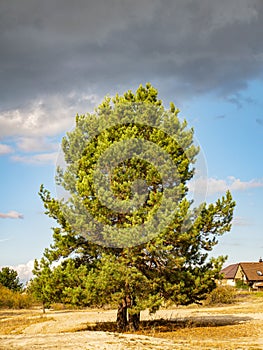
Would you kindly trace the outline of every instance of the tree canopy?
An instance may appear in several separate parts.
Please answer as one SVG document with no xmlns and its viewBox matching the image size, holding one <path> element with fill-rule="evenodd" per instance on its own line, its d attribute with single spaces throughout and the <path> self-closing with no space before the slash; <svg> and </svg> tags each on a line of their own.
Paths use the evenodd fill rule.
<svg viewBox="0 0 263 350">
<path fill-rule="evenodd" d="M 179 119 L 179 111 L 172 102 L 169 109 L 165 108 L 162 101 L 158 99 L 158 92 L 150 83 L 139 87 L 135 93 L 131 91 L 112 97 L 107 96 L 94 112 L 76 116 L 76 125 L 73 131 L 67 133 L 62 142 L 63 162 L 58 166 L 56 178 L 60 198 L 53 198 L 50 192 L 41 185 L 40 195 L 48 215 L 56 220 L 58 226 L 53 229 L 53 244 L 46 250 L 40 263 L 36 262 L 34 286 L 42 300 L 60 300 L 83 305 L 118 305 L 117 321 L 120 330 L 126 329 L 129 322 L 132 328 L 138 328 L 140 311 L 147 308 L 152 312 L 169 303 L 185 305 L 203 300 L 209 292 L 215 288 L 215 280 L 219 277 L 221 268 L 226 257 L 209 258 L 209 253 L 218 242 L 218 237 L 230 230 L 235 204 L 229 191 L 213 204 L 203 203 L 194 208 L 189 196 L 189 182 L 194 176 L 194 164 L 199 150 L 193 139 L 193 129 L 187 129 L 187 122 Z M 51 267 L 55 261 L 60 261 L 59 267 Z"/>
<path fill-rule="evenodd" d="M 0 271 L 0 284 L 5 287 L 13 291 L 21 291 L 23 286 L 23 284 L 19 281 L 18 272 L 8 267 L 3 267 Z"/>
</svg>

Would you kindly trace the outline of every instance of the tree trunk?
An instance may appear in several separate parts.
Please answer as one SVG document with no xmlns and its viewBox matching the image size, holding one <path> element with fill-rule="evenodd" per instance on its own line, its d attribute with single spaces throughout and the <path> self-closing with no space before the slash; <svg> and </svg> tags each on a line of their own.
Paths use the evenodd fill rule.
<svg viewBox="0 0 263 350">
<path fill-rule="evenodd" d="M 42 309 L 44 315 L 45 313 L 45 303 L 43 301 Z"/>
<path fill-rule="evenodd" d="M 140 312 L 133 314 L 129 314 L 129 329 L 133 331 L 137 331 L 139 329 L 140 317 Z"/>
<path fill-rule="evenodd" d="M 122 332 L 126 330 L 127 328 L 128 323 L 127 316 L 127 307 L 126 298 L 122 300 L 122 301 L 119 305 L 117 313 L 117 327 L 118 331 Z"/>
<path fill-rule="evenodd" d="M 129 313 L 129 329 L 133 331 L 137 331 L 139 329 L 140 317 L 140 312 L 136 312 L 138 313 Z M 136 306 L 136 300 L 134 296 L 129 299 L 129 307 L 133 307 Z"/>
<path fill-rule="evenodd" d="M 128 308 L 130 308 L 137 305 L 136 304 L 135 297 L 126 296 L 119 305 L 117 313 L 117 327 L 118 331 L 122 332 L 126 331 L 128 327 L 132 331 L 136 331 L 139 329 L 140 317 L 140 312 L 134 313 L 128 313 Z"/>
</svg>

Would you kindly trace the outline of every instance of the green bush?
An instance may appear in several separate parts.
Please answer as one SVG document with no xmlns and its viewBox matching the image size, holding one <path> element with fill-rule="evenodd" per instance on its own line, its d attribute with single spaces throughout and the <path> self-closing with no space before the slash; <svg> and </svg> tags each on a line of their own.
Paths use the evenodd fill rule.
<svg viewBox="0 0 263 350">
<path fill-rule="evenodd" d="M 235 302 L 236 293 L 235 292 L 235 288 L 230 286 L 217 286 L 208 296 L 206 300 L 206 304 L 208 305 L 223 304 L 231 304 Z"/>
<path fill-rule="evenodd" d="M 11 291 L 11 290 L 1 285 L 0 286 L 0 308 L 4 308 L 19 309 L 29 308 L 33 305 L 34 301 L 32 297 L 33 296 L 28 295 L 28 294 L 15 291 Z"/>
<path fill-rule="evenodd" d="M 254 292 L 250 295 L 253 297 L 259 298 L 263 298 L 263 291 L 257 291 L 255 292 Z"/>
<path fill-rule="evenodd" d="M 240 290 L 249 290 L 249 285 L 248 285 L 241 280 L 237 280 L 235 283 L 235 287 Z"/>
</svg>

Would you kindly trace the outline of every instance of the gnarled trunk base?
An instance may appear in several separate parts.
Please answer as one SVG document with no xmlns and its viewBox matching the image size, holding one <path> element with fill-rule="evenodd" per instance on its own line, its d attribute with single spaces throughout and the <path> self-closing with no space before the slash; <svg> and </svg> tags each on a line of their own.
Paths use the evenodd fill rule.
<svg viewBox="0 0 263 350">
<path fill-rule="evenodd" d="M 119 305 L 117 313 L 117 327 L 118 331 L 123 332 L 127 329 L 128 322 L 127 315 L 127 305 L 126 300 L 123 300 Z"/>
<path fill-rule="evenodd" d="M 128 308 L 134 306 L 135 306 L 135 299 L 128 296 L 129 297 L 125 297 L 119 305 L 117 313 L 117 328 L 119 332 L 123 332 L 127 330 L 129 327 L 129 330 L 133 331 L 137 331 L 139 329 L 140 317 L 140 312 L 136 313 L 129 313 L 128 315 Z"/>
<path fill-rule="evenodd" d="M 134 314 L 129 314 L 129 322 L 128 320 L 129 325 L 129 329 L 133 331 L 137 331 L 139 329 L 140 317 L 140 313 L 136 313 Z"/>
</svg>

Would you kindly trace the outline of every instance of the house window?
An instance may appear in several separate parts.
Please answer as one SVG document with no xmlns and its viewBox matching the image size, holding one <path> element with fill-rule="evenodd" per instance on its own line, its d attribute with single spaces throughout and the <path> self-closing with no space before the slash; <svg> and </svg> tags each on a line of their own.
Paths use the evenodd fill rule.
<svg viewBox="0 0 263 350">
<path fill-rule="evenodd" d="M 263 274 L 259 269 L 257 272 L 258 277 L 259 276 L 263 276 Z"/>
</svg>

